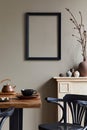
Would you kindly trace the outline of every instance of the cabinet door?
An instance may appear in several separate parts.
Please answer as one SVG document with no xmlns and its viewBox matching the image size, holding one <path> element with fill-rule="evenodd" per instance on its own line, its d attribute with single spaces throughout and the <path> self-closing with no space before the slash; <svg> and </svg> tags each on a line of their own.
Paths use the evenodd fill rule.
<svg viewBox="0 0 87 130">
<path fill-rule="evenodd" d="M 71 83 L 69 82 L 58 82 L 58 89 L 57 94 L 58 98 L 63 98 L 64 95 L 70 93 L 70 87 Z M 58 107 L 58 121 L 61 119 L 62 115 L 62 111 L 60 107 Z M 62 104 L 62 103 L 61 102 L 61 104 Z M 67 115 L 68 117 L 68 114 Z"/>
</svg>

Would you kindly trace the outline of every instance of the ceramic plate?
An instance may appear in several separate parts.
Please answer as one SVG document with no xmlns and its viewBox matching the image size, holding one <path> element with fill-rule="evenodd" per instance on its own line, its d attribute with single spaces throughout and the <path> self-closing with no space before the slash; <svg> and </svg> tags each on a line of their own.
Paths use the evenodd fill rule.
<svg viewBox="0 0 87 130">
<path fill-rule="evenodd" d="M 17 95 L 17 98 L 22 99 L 29 99 L 38 97 L 38 94 L 34 94 L 30 96 Z"/>
</svg>

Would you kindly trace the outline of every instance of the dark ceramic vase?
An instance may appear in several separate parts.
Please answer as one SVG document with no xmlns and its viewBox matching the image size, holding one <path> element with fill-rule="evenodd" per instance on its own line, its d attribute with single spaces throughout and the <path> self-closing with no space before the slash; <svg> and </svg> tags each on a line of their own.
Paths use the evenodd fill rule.
<svg viewBox="0 0 87 130">
<path fill-rule="evenodd" d="M 84 61 L 80 63 L 78 69 L 80 73 L 81 78 L 82 77 L 86 77 L 87 75 L 87 58 L 85 59 L 84 60 Z"/>
</svg>

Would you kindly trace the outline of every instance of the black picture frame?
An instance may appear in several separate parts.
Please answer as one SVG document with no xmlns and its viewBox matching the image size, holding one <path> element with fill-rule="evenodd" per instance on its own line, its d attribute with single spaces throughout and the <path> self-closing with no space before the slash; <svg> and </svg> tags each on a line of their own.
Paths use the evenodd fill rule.
<svg viewBox="0 0 87 130">
<path fill-rule="evenodd" d="M 28 12 L 26 13 L 25 14 L 25 60 L 60 60 L 61 58 L 61 13 L 59 12 L 47 13 L 49 12 L 45 13 L 47 12 L 43 13 L 45 12 Z M 51 21 L 50 18 L 53 20 L 54 25 L 51 27 L 55 26 L 55 30 L 56 38 L 54 38 L 55 36 L 52 38 L 55 39 L 56 43 L 55 41 L 56 51 L 54 49 L 52 53 L 55 53 L 55 57 L 53 54 L 51 57 L 50 53 L 48 57 L 49 49 L 50 46 L 49 45 L 47 55 L 44 56 L 39 56 L 41 55 L 40 53 L 38 57 L 37 55 L 36 57 L 36 54 L 32 56 L 31 54 L 30 56 L 30 45 L 33 46 L 31 45 L 32 43 L 34 47 L 35 44 L 35 47 L 34 49 L 32 49 L 33 52 L 34 50 L 35 49 L 36 52 L 36 50 L 37 46 L 36 48 L 36 42 L 34 44 L 33 40 L 31 42 L 30 39 L 35 39 L 34 38 L 32 34 L 31 31 L 32 33 L 31 29 L 32 31 L 31 26 L 33 22 L 33 25 L 37 23 L 35 21 L 36 17 L 38 21 L 39 19 L 40 18 L 43 23 L 43 19 L 42 21 L 43 17 L 45 22 L 45 19 L 48 20 L 47 23 L 48 24 L 47 27 L 48 27 L 50 22 L 48 21 Z M 55 33 L 50 31 L 52 33 L 49 35 L 53 36 L 54 34 Z M 52 45 L 51 50 L 54 45 L 54 42 L 50 44 Z M 34 32 L 35 31 L 36 31 L 36 30 L 34 30 L 33 29 L 33 34 Z M 47 31 L 48 32 L 49 32 L 49 27 Z M 33 37 L 33 38 L 30 38 L 30 36 Z M 38 27 L 37 31 L 39 29 L 39 27 Z M 44 27 L 42 30 L 43 32 Z M 39 44 L 42 43 L 41 41 Z M 44 53 L 43 55 L 45 54 L 45 50 Z M 31 19 L 34 18 L 34 20 Z M 36 36 L 37 34 L 37 32 L 36 32 Z M 49 40 L 51 37 L 48 39 Z M 37 51 L 39 52 L 38 49 Z M 56 22 L 56 26 L 55 24 Z M 36 27 L 37 28 L 37 24 Z M 33 27 L 34 29 L 34 26 Z M 39 50 L 39 47 L 38 48 Z"/>
</svg>

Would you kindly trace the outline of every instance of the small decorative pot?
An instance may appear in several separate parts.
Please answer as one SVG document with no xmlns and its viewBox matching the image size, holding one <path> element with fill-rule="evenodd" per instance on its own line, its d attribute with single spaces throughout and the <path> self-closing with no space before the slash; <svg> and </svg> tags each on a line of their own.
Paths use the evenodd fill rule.
<svg viewBox="0 0 87 130">
<path fill-rule="evenodd" d="M 68 77 L 72 77 L 72 73 L 73 72 L 69 71 L 67 72 L 66 73 L 67 78 Z"/>
<path fill-rule="evenodd" d="M 74 77 L 79 77 L 80 75 L 79 71 L 75 71 L 74 73 Z"/>
</svg>

